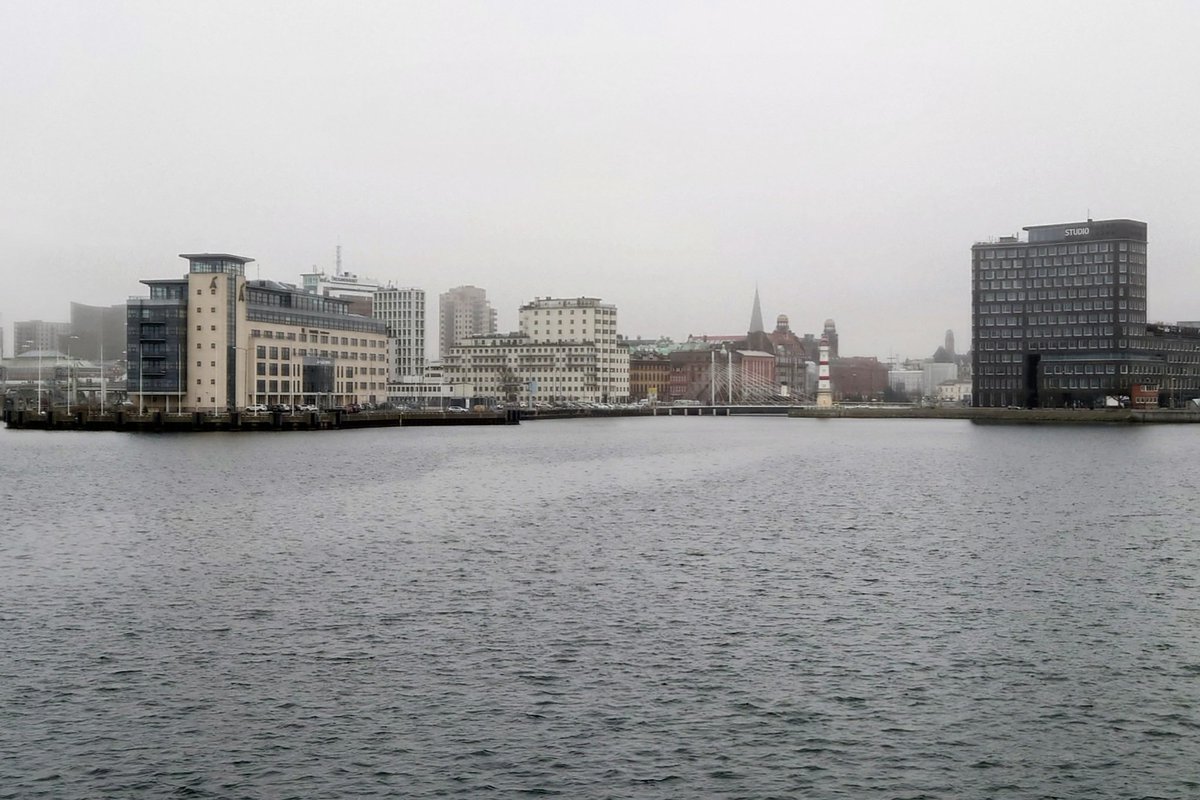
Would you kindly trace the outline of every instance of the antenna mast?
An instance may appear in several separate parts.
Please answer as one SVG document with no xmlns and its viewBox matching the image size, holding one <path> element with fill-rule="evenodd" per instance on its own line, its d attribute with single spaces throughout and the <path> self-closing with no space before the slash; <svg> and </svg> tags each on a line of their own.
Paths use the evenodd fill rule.
<svg viewBox="0 0 1200 800">
<path fill-rule="evenodd" d="M 336 247 L 336 266 L 335 275 L 340 276 L 342 273 L 342 248 L 339 241 Z"/>
</svg>

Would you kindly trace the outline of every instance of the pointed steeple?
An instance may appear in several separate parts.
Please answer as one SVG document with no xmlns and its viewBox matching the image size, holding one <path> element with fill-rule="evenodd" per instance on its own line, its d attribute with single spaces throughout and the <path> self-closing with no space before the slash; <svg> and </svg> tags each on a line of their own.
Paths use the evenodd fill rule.
<svg viewBox="0 0 1200 800">
<path fill-rule="evenodd" d="M 764 332 L 764 327 L 758 288 L 756 285 L 752 313 L 749 330 L 748 333 Z"/>
</svg>

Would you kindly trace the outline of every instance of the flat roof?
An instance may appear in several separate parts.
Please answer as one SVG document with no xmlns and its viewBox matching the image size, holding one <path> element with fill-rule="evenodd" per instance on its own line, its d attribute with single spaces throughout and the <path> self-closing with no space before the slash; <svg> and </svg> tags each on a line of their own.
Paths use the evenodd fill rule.
<svg viewBox="0 0 1200 800">
<path fill-rule="evenodd" d="M 1091 225 L 1102 225 L 1116 223 L 1132 223 L 1136 225 L 1146 225 L 1144 221 L 1123 218 L 1098 220 L 1090 219 L 1084 221 L 1023 226 L 1022 230 L 1029 231 L 1044 229 L 1074 227 L 1085 228 Z"/>
<path fill-rule="evenodd" d="M 193 254 L 179 254 L 179 257 L 187 259 L 191 261 L 216 260 L 233 261 L 238 262 L 243 264 L 255 261 L 255 259 L 232 254 L 222 253 L 195 253 Z"/>
</svg>

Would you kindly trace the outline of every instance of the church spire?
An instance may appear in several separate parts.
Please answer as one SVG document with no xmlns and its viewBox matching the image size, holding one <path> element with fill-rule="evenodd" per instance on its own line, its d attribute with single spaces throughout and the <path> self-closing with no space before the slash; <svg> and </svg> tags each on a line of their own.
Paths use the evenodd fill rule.
<svg viewBox="0 0 1200 800">
<path fill-rule="evenodd" d="M 748 333 L 764 332 L 764 327 L 758 288 L 756 285 L 752 313 L 749 330 Z"/>
</svg>

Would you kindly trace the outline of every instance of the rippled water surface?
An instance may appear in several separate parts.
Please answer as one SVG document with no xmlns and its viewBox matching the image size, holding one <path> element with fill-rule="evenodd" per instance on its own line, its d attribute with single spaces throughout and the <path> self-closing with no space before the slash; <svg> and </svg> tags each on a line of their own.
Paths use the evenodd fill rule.
<svg viewBox="0 0 1200 800">
<path fill-rule="evenodd" d="M 531 422 L 515 427 L 178 436 L 0 432 L 0 797 L 516 797 L 542 794 L 578 798 L 1200 798 L 1200 505 L 1196 491 L 1200 427 L 988 427 L 959 422 L 677 418 Z"/>
</svg>

